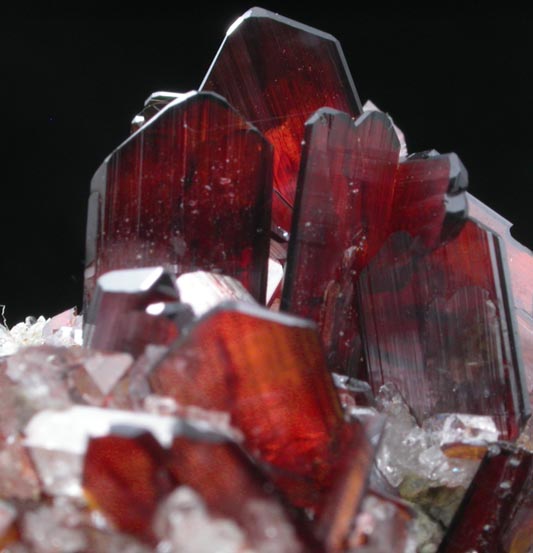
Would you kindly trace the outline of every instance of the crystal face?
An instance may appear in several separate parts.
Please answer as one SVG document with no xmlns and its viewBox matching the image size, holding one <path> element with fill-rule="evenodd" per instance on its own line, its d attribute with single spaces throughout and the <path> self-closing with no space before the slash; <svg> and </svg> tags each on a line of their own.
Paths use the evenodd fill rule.
<svg viewBox="0 0 533 553">
<path fill-rule="evenodd" d="M 87 230 L 86 277 L 86 306 L 92 295 L 96 279 L 108 270 L 163 265 L 174 274 L 199 269 L 221 272 L 239 279 L 258 301 L 264 298 L 266 286 L 271 196 L 271 147 L 258 132 L 239 115 L 218 94 L 205 93 L 188 93 L 170 103 L 112 153 L 96 173 L 92 181 Z"/>
<path fill-rule="evenodd" d="M 153 371 L 150 378 L 153 389 L 159 394 L 173 397 L 178 403 L 229 412 L 233 422 L 245 435 L 247 447 L 281 471 L 322 482 L 330 468 L 328 464 L 340 437 L 343 424 L 341 408 L 330 377 L 326 370 L 321 346 L 314 325 L 307 321 L 286 315 L 276 314 L 252 305 L 230 302 L 221 305 L 196 323 L 182 340 L 176 343 Z M 309 492 L 316 493 L 313 488 L 292 482 L 289 477 L 285 491 L 296 503 L 312 505 L 317 501 Z M 315 463 L 310 465 L 304 461 L 310 457 L 315 458 Z M 220 338 L 215 341 L 209 339 L 214 334 Z M 259 411 L 257 405 L 264 405 Z"/>
<path fill-rule="evenodd" d="M 533 283 L 530 276 L 533 272 L 533 253 L 518 242 L 512 237 L 510 232 L 511 224 L 472 195 L 467 194 L 468 210 L 470 217 L 489 227 L 493 232 L 497 233 L 504 243 L 504 252 L 509 272 L 507 278 L 512 291 L 513 303 L 522 358 L 525 371 L 525 385 L 528 391 L 530 404 L 533 409 Z"/>
<path fill-rule="evenodd" d="M 158 267 L 131 270 L 112 271 L 105 274 L 98 280 L 95 292 L 87 313 L 84 332 L 84 344 L 91 348 L 127 352 L 137 356 L 141 354 L 147 344 L 170 344 L 179 336 L 182 324 L 193 318 L 192 312 L 184 305 L 177 305 L 179 297 L 177 288 L 171 273 Z M 172 316 L 160 317 L 152 316 L 150 308 L 161 304 L 174 307 Z"/>
<path fill-rule="evenodd" d="M 300 158 L 301 142 L 304 137 L 304 122 L 318 109 L 326 106 L 344 111 L 356 117 L 363 110 L 339 43 L 333 36 L 260 8 L 252 8 L 232 25 L 200 88 L 219 93 L 260 130 L 274 147 L 274 175 L 273 224 L 289 232 Z"/>
<path fill-rule="evenodd" d="M 434 248 L 460 228 L 457 210 L 463 206 L 462 191 L 466 185 L 466 172 L 455 154 L 413 156 L 399 163 L 400 143 L 390 118 L 379 111 L 366 112 L 354 122 L 348 114 L 323 108 L 308 120 L 294 215 L 293 235 L 290 244 L 285 285 L 283 291 L 282 308 L 316 321 L 319 325 L 332 371 L 355 373 L 362 353 L 357 302 L 357 280 L 364 268 L 393 232 L 404 231 L 417 238 L 417 250 Z"/>
<path fill-rule="evenodd" d="M 214 92 L 153 94 L 133 123 L 132 136 L 108 157 L 93 181 L 89 219 L 84 347 L 80 347 L 81 320 L 72 309 L 49 320 L 30 318 L 11 329 L 0 326 L 0 550 L 11 553 L 103 552 L 154 553 L 529 553 L 533 551 L 533 418 L 527 419 L 533 391 L 533 253 L 513 241 L 508 223 L 466 192 L 467 172 L 456 155 L 428 151 L 409 155 L 401 131 L 369 101 L 363 114 L 338 44 L 331 36 L 254 7 L 232 26 L 202 86 L 224 92 L 234 107 Z M 272 163 L 274 167 L 274 213 L 271 223 Z"/>
<path fill-rule="evenodd" d="M 475 550 L 491 553 L 507 552 L 518 553 L 528 553 L 533 547 L 533 453 L 502 443 L 491 446 L 484 459 L 439 549 L 439 553 L 461 552 Z"/>
<path fill-rule="evenodd" d="M 386 381 L 395 382 L 421 421 L 434 413 L 459 412 L 493 416 L 504 437 L 515 439 L 529 412 L 528 401 L 524 394 L 520 362 L 515 350 L 512 316 L 509 309 L 510 296 L 502 272 L 501 245 L 497 236 L 472 221 L 467 221 L 459 236 L 421 257 L 413 252 L 413 240 L 403 232 L 394 234 L 363 272 L 359 280 L 359 296 L 369 382 L 375 391 Z"/>
</svg>

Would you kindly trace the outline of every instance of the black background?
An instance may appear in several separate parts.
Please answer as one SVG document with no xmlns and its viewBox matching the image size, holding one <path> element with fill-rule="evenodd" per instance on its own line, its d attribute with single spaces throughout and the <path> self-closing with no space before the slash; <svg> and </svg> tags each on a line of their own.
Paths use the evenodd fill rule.
<svg viewBox="0 0 533 553">
<path fill-rule="evenodd" d="M 86 204 L 91 176 L 103 160 L 128 134 L 131 117 L 140 110 L 146 97 L 155 90 L 187 91 L 198 87 L 229 25 L 252 4 L 241 2 L 210 4 L 196 1 L 188 4 L 146 4 L 139 10 L 95 3 L 86 6 L 83 14 L 55 4 L 6 8 L 1 24 L 0 45 L 2 74 L 2 157 L 0 215 L 0 304 L 7 304 L 6 315 L 10 326 L 30 314 L 48 316 L 81 302 Z M 402 4 L 392 7 L 351 4 L 349 11 L 332 1 L 316 6 L 267 1 L 259 5 L 334 34 L 340 40 L 362 101 L 370 98 L 382 109 L 388 112 L 405 133 L 410 151 L 434 148 L 442 152 L 457 151 L 470 173 L 470 191 L 514 223 L 513 235 L 527 245 L 533 246 L 530 193 L 533 182 L 533 19 L 531 13 L 513 9 L 510 3 L 491 10 L 483 3 Z"/>
</svg>

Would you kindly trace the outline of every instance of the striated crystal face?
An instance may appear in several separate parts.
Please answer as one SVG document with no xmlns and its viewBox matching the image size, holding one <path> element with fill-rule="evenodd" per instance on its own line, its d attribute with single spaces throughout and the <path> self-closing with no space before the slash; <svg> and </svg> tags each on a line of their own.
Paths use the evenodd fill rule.
<svg viewBox="0 0 533 553">
<path fill-rule="evenodd" d="M 360 276 L 358 293 L 369 382 L 375 391 L 386 382 L 395 382 L 420 420 L 436 413 L 459 412 L 493 416 L 503 437 L 515 439 L 529 412 L 528 401 L 522 386 L 521 360 L 516 354 L 512 313 L 509 308 L 510 296 L 502 269 L 501 245 L 497 236 L 472 221 L 468 221 L 458 236 L 429 253 L 417 255 L 412 237 L 404 233 L 394 233 Z"/>
<path fill-rule="evenodd" d="M 358 280 L 363 270 L 393 233 L 403 231 L 412 235 L 418 252 L 434 248 L 457 232 L 461 225 L 457 212 L 463 205 L 462 192 L 466 185 L 466 172 L 456 155 L 424 155 L 412 156 L 400 162 L 400 144 L 391 119 L 379 111 L 368 111 L 354 121 L 348 114 L 328 109 L 320 109 L 306 124 L 306 134 L 298 186 L 282 303 L 282 308 L 316 321 L 319 325 L 331 368 L 336 372 L 357 373 L 363 351 L 361 338 L 359 309 L 357 305 Z"/>
<path fill-rule="evenodd" d="M 163 265 L 175 275 L 192 270 L 201 269 L 224 273 L 239 279 L 255 298 L 263 301 L 266 286 L 271 194 L 271 148 L 264 138 L 218 95 L 204 92 L 184 95 L 169 104 L 111 154 L 97 172 L 92 180 L 87 230 L 86 275 L 86 306 L 92 295 L 96 279 L 109 270 Z"/>
<path fill-rule="evenodd" d="M 333 36 L 260 8 L 252 8 L 232 25 L 200 88 L 219 93 L 260 130 L 274 147 L 274 175 L 273 224 L 290 232 L 291 217 L 301 153 L 301 143 L 304 137 L 304 123 L 318 109 L 326 106 L 347 112 L 354 117 L 363 111 L 339 43 Z"/>
<path fill-rule="evenodd" d="M 173 397 L 178 403 L 229 412 L 235 425 L 243 431 L 248 448 L 259 454 L 262 459 L 287 472 L 321 482 L 329 470 L 328 461 L 340 437 L 343 421 L 341 408 L 330 376 L 327 372 L 320 342 L 313 323 L 286 315 L 272 313 L 265 309 L 247 304 L 229 302 L 221 305 L 199 320 L 184 338 L 173 346 L 170 351 L 154 369 L 150 377 L 153 389 L 159 394 Z M 314 497 L 305 498 L 298 501 L 314 505 Z M 300 494 L 299 485 L 291 484 L 289 478 L 288 485 L 294 487 L 296 496 Z M 317 460 L 311 465 L 307 461 L 310 457 Z"/>
<path fill-rule="evenodd" d="M 490 553 L 510 552 L 515 553 L 528 553 L 533 547 L 533 454 L 529 452 L 506 443 L 499 443 L 490 447 L 439 549 L 439 553 L 461 552 L 475 550 Z"/>
<path fill-rule="evenodd" d="M 465 191 L 468 177 L 458 156 L 430 151 L 408 155 L 403 135 L 390 118 L 368 101 L 363 113 L 338 43 L 332 36 L 255 7 L 233 24 L 198 93 L 154 93 L 133 122 L 132 135 L 109 156 L 93 179 L 89 209 L 84 346 L 80 348 L 81 320 L 72 309 L 49 320 L 30 318 L 11 329 L 0 326 L 0 549 L 7 553 L 108 552 L 153 553 L 529 553 L 533 551 L 533 418 L 526 422 L 533 391 L 533 254 L 511 239 L 508 223 Z"/>
<path fill-rule="evenodd" d="M 521 355 L 525 372 L 525 380 L 524 385 L 527 389 L 530 405 L 533 410 L 533 282 L 530 276 L 533 272 L 533 252 L 519 243 L 512 237 L 510 232 L 511 224 L 502 217 L 472 195 L 467 194 L 467 202 L 469 217 L 487 226 L 501 238 L 504 246 L 502 251 L 507 263 L 507 270 L 506 279 L 512 291 L 512 305 L 517 326 L 514 330 L 518 332 Z"/>
</svg>

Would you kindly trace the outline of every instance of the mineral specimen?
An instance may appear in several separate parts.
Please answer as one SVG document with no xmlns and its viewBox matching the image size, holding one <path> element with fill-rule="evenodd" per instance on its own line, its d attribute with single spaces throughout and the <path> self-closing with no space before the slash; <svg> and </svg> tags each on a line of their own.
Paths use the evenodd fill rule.
<svg viewBox="0 0 533 553">
<path fill-rule="evenodd" d="M 93 179 L 89 205 L 85 294 L 84 347 L 80 347 L 81 320 L 72 309 L 50 320 L 31 318 L 9 330 L 0 325 L 0 549 L 6 553 L 173 553 L 530 553 L 533 549 L 533 422 L 528 418 L 533 390 L 533 254 L 510 238 L 508 223 L 466 192 L 468 174 L 457 156 L 430 151 L 408 155 L 402 135 L 389 117 L 368 103 L 363 113 L 338 42 L 332 36 L 255 7 L 233 24 L 198 93 L 154 93 L 132 123 L 132 135 L 108 157 Z"/>
</svg>

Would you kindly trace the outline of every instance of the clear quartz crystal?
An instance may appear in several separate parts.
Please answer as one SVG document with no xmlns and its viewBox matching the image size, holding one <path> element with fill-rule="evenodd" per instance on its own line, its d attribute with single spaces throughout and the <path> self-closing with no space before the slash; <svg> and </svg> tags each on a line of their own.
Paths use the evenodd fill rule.
<svg viewBox="0 0 533 553">
<path fill-rule="evenodd" d="M 0 429 L 4 435 L 11 435 L 21 430 L 29 419 L 41 409 L 69 407 L 72 403 L 64 380 L 64 371 L 69 358 L 76 355 L 70 351 L 63 350 L 47 346 L 23 348 L 0 363 L 0 407 L 1 411 L 0 422 Z"/>
<path fill-rule="evenodd" d="M 77 309 L 71 308 L 49 319 L 41 315 L 36 319 L 32 317 L 26 317 L 25 321 L 16 324 L 10 329 L 5 325 L 0 324 L 0 357 L 14 354 L 22 347 L 41 345 L 45 344 L 65 347 L 82 344 L 82 317 L 75 314 Z"/>
<path fill-rule="evenodd" d="M 77 553 L 86 549 L 86 538 L 83 531 L 80 527 L 83 522 L 83 516 L 78 505 L 65 498 L 56 498 L 50 506 L 44 505 L 33 511 L 27 511 L 23 518 L 22 529 L 23 540 L 30 544 L 34 553 Z"/>
<path fill-rule="evenodd" d="M 170 553 L 174 552 L 187 553 L 238 553 L 251 552 L 246 546 L 244 534 L 237 524 L 229 519 L 217 518 L 210 516 L 201 497 L 192 488 L 185 486 L 179 486 L 161 505 L 156 515 L 154 523 L 154 530 L 157 536 L 161 540 L 157 549 L 157 553 Z"/>
<path fill-rule="evenodd" d="M 456 502 L 464 489 L 469 485 L 479 464 L 477 460 L 448 458 L 440 447 L 449 443 L 486 443 L 498 439 L 498 433 L 494 421 L 489 417 L 457 414 L 445 415 L 430 418 L 420 427 L 398 391 L 392 384 L 383 386 L 378 397 L 379 409 L 388 416 L 382 442 L 377 459 L 378 466 L 391 485 L 398 488 L 403 497 L 414 500 L 424 494 L 424 490 L 443 487 L 457 490 L 457 498 L 454 492 L 450 492 L 450 497 L 443 501 L 452 510 L 451 504 Z"/>
</svg>

